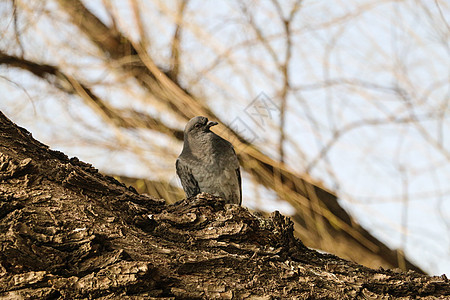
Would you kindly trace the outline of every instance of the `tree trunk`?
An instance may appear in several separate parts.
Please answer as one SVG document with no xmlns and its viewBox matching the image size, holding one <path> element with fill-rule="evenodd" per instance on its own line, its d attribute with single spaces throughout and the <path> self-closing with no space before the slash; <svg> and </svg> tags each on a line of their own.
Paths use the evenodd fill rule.
<svg viewBox="0 0 450 300">
<path fill-rule="evenodd" d="M 267 219 L 254 215 L 245 208 L 234 205 L 225 205 L 221 199 L 205 194 L 169 205 L 163 201 L 139 194 L 132 188 L 128 188 L 114 179 L 101 174 L 92 166 L 53 150 L 33 139 L 29 132 L 17 126 L 0 113 L 0 255 L 0 299 L 69 299 L 84 298 L 123 299 L 128 297 L 147 298 L 239 298 L 263 299 L 282 298 L 317 299 L 344 299 L 349 298 L 376 299 L 402 297 L 444 298 L 450 296 L 450 284 L 445 276 L 430 277 L 411 271 L 407 273 L 381 269 L 375 270 L 306 248 L 293 234 L 293 222 L 276 211 Z"/>
</svg>

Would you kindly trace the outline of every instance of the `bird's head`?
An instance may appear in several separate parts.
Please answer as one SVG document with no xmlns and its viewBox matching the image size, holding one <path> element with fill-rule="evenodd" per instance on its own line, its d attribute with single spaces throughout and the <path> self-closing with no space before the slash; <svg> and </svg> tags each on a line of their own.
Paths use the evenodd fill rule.
<svg viewBox="0 0 450 300">
<path fill-rule="evenodd" d="M 202 133 L 209 132 L 211 127 L 217 125 L 218 123 L 216 122 L 208 121 L 208 118 L 202 116 L 198 116 L 193 118 L 186 124 L 185 131 L 184 130 L 185 135 L 194 136 L 195 136 Z"/>
</svg>

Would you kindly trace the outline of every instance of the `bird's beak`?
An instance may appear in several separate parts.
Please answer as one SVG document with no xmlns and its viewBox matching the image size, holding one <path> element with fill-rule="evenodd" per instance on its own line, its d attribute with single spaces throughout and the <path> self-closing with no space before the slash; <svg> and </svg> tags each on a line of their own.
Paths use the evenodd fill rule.
<svg viewBox="0 0 450 300">
<path fill-rule="evenodd" d="M 207 124 L 207 128 L 209 128 L 213 126 L 218 125 L 218 123 L 217 122 L 209 121 Z"/>
</svg>

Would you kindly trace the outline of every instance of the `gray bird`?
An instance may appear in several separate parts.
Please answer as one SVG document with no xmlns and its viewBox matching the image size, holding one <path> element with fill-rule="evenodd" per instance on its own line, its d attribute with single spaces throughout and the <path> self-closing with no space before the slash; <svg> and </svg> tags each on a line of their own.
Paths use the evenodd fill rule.
<svg viewBox="0 0 450 300">
<path fill-rule="evenodd" d="M 176 161 L 176 170 L 181 182 L 187 197 L 191 197 L 203 192 L 222 197 L 228 203 L 237 204 L 241 205 L 242 199 L 241 178 L 238 159 L 233 147 L 229 142 L 212 132 L 210 128 L 218 124 L 217 122 L 208 121 L 206 117 L 198 116 L 191 119 L 187 124 L 184 131 L 184 143 L 182 152 Z"/>
</svg>

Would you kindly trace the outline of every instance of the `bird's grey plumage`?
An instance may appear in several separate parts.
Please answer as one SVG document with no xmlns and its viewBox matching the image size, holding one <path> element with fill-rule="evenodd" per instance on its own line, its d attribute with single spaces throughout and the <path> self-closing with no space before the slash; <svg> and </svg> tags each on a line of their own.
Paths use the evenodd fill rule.
<svg viewBox="0 0 450 300">
<path fill-rule="evenodd" d="M 238 159 L 231 143 L 210 131 L 210 127 L 218 124 L 215 122 L 209 122 L 206 117 L 199 116 L 190 120 L 187 124 L 184 131 L 184 143 L 182 152 L 176 162 L 176 169 L 187 197 L 191 197 L 203 192 L 209 193 L 223 198 L 228 203 L 241 204 L 242 200 L 241 178 Z"/>
</svg>

